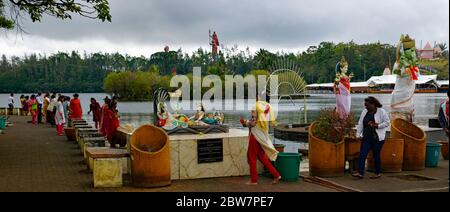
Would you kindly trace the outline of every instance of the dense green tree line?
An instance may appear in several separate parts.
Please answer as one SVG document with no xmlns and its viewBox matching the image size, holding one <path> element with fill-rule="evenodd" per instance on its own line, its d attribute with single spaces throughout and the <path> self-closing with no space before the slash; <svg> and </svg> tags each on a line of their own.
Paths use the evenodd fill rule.
<svg viewBox="0 0 450 212">
<path fill-rule="evenodd" d="M 158 70 L 153 68 L 151 71 L 123 71 L 110 73 L 106 78 L 104 84 L 104 88 L 106 92 L 119 96 L 121 100 L 125 101 L 130 100 L 136 101 L 151 100 L 153 96 L 153 92 L 157 89 L 161 87 L 173 93 L 177 88 L 170 87 L 170 81 L 171 79 L 169 75 L 161 76 Z M 209 90 L 218 85 L 215 84 L 220 82 L 222 91 L 222 96 L 224 99 L 226 85 L 224 75 L 217 81 L 215 81 L 207 87 L 201 87 L 201 93 L 202 95 Z M 247 74 L 256 76 L 255 86 L 258 85 L 257 75 L 263 75 L 269 78 L 269 72 L 265 70 L 254 70 Z M 193 74 L 191 73 L 185 74 L 189 80 L 191 88 L 193 87 Z M 245 92 L 249 85 L 244 82 L 244 98 L 248 98 L 248 92 Z M 201 79 L 198 79 L 203 83 L 205 83 L 204 78 L 207 75 L 203 75 Z M 233 83 L 233 90 L 236 90 L 237 85 Z M 191 90 L 190 97 L 193 98 L 193 88 Z M 232 96 L 235 97 L 236 93 L 235 91 Z"/>
<path fill-rule="evenodd" d="M 77 52 L 66 53 L 60 52 L 49 56 L 32 54 L 21 57 L 14 56 L 9 58 L 3 55 L 0 60 L 0 93 L 15 92 L 31 92 L 44 91 L 67 92 L 91 92 L 114 91 L 114 85 L 108 84 L 104 81 L 108 75 L 126 77 L 119 74 L 124 71 L 137 72 L 146 79 L 159 78 L 151 82 L 168 83 L 162 76 L 169 76 L 175 73 L 180 74 L 190 74 L 194 66 L 201 66 L 203 74 L 238 74 L 245 75 L 254 70 L 263 70 L 272 71 L 279 60 L 286 59 L 298 65 L 307 83 L 320 83 L 329 82 L 334 78 L 335 66 L 342 56 L 346 57 L 350 65 L 349 70 L 355 74 L 354 82 L 366 80 L 373 75 L 380 75 L 386 66 L 392 67 L 395 60 L 395 46 L 387 44 L 373 43 L 359 45 L 353 42 L 343 43 L 322 42 L 317 46 L 311 46 L 306 51 L 296 54 L 292 53 L 272 52 L 262 49 L 253 54 L 248 50 L 239 50 L 237 46 L 230 49 L 223 49 L 213 60 L 211 53 L 201 48 L 191 54 L 184 53 L 180 50 L 176 51 L 158 52 L 148 57 L 142 56 L 138 57 L 119 54 L 102 53 L 86 54 L 81 55 Z M 141 94 L 126 93 L 132 96 L 140 96 Z M 445 78 L 449 74 L 441 75 Z M 449 55 L 447 50 L 445 55 Z"/>
</svg>

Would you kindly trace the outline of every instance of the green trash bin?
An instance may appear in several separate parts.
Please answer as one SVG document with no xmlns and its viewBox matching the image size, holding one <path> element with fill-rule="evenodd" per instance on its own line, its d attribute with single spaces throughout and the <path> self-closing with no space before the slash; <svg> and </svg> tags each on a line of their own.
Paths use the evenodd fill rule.
<svg viewBox="0 0 450 212">
<path fill-rule="evenodd" d="M 282 180 L 288 182 L 293 182 L 298 181 L 299 177 L 299 171 L 301 159 L 301 154 L 297 153 L 279 153 L 276 161 L 275 162 L 275 167 L 282 177 Z"/>
<path fill-rule="evenodd" d="M 431 142 L 426 144 L 426 164 L 425 162 L 426 167 L 437 167 L 438 165 L 440 156 L 441 148 L 442 145 L 438 143 Z"/>
<path fill-rule="evenodd" d="M 5 129 L 6 127 L 6 117 L 2 116 L 0 118 L 0 129 Z"/>
</svg>

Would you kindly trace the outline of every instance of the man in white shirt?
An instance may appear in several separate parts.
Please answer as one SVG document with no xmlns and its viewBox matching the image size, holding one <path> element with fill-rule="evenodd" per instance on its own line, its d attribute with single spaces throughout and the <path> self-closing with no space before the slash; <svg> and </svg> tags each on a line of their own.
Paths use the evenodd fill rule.
<svg viewBox="0 0 450 212">
<path fill-rule="evenodd" d="M 8 99 L 8 102 L 9 114 L 13 115 L 12 114 L 14 107 L 14 95 L 15 94 L 11 93 Z"/>
<path fill-rule="evenodd" d="M 41 94 L 42 93 L 38 93 L 36 99 L 38 103 L 38 124 L 41 124 L 42 122 L 42 110 L 43 102 L 43 98 Z"/>
</svg>

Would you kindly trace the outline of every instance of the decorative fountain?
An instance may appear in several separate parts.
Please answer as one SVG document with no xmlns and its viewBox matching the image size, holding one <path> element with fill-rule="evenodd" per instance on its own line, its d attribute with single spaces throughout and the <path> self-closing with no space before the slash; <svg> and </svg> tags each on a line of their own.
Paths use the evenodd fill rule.
<svg viewBox="0 0 450 212">
<path fill-rule="evenodd" d="M 306 100 L 307 94 L 307 85 L 296 63 L 286 59 L 278 61 L 273 67 L 272 70 L 274 70 L 269 77 L 267 85 L 270 86 L 270 91 L 277 91 L 268 94 L 270 99 L 276 99 L 277 101 L 286 100 L 294 106 L 299 108 L 299 114 L 303 114 L 303 124 L 300 116 L 299 123 L 291 123 L 293 124 L 282 123 L 274 128 L 274 137 L 283 140 L 306 142 L 308 141 L 308 128 L 309 126 L 307 116 L 307 104 Z M 269 84 L 272 77 L 278 77 L 278 84 L 274 85 Z M 293 100 L 303 98 L 303 106 L 299 105 Z"/>
</svg>

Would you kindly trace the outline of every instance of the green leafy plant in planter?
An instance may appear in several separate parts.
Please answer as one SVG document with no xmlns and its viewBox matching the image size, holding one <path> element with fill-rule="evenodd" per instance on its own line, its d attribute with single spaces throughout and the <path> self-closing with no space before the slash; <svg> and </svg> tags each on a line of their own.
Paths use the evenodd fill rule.
<svg viewBox="0 0 450 212">
<path fill-rule="evenodd" d="M 356 138 L 354 115 L 355 114 L 351 113 L 347 117 L 343 118 L 340 117 L 339 114 L 332 109 L 322 109 L 319 114 L 318 119 L 317 117 L 315 127 L 313 133 L 314 136 L 325 141 L 333 143 L 338 143 L 342 141 L 346 138 Z"/>
</svg>

